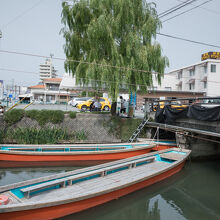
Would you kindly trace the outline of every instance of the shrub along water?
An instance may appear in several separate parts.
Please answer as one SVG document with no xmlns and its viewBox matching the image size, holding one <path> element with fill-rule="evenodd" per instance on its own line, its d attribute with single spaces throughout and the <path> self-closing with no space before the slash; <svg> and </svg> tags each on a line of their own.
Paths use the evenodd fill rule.
<svg viewBox="0 0 220 220">
<path fill-rule="evenodd" d="M 10 140 L 19 144 L 56 144 L 60 142 L 58 141 L 64 140 L 68 140 L 69 138 L 69 136 L 66 130 L 62 129 L 50 128 L 43 128 L 39 129 L 33 128 L 18 128 L 16 129 L 10 129 L 7 131 L 6 138 Z"/>
<path fill-rule="evenodd" d="M 24 114 L 24 110 L 22 109 L 13 109 L 9 111 L 4 113 L 4 120 L 10 125 L 11 125 L 19 121 L 23 118 Z"/>
<path fill-rule="evenodd" d="M 37 120 L 40 125 L 43 125 L 47 123 L 48 122 L 50 122 L 54 124 L 61 123 L 63 121 L 64 117 L 64 112 L 60 110 L 29 110 L 30 111 L 26 111 L 26 116 L 31 118 Z"/>
</svg>

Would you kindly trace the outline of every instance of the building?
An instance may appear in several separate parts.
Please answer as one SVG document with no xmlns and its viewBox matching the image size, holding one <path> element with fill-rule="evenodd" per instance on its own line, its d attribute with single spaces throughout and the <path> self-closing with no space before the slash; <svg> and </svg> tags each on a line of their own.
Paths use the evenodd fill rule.
<svg viewBox="0 0 220 220">
<path fill-rule="evenodd" d="M 2 100 L 4 96 L 4 85 L 3 80 L 0 80 L 0 100 Z"/>
<path fill-rule="evenodd" d="M 201 62 L 196 63 L 176 70 L 169 72 L 167 75 L 176 77 L 176 81 L 174 83 L 177 91 L 200 92 L 202 92 L 206 94 L 206 96 L 220 96 L 220 92 L 219 88 L 220 84 L 220 52 L 211 52 L 203 54 L 202 55 Z"/>
<path fill-rule="evenodd" d="M 32 94 L 32 99 L 36 101 L 36 102 L 52 104 L 59 103 L 67 103 L 72 97 L 76 96 L 76 92 L 68 89 L 64 89 L 60 87 L 61 83 L 63 79 L 61 78 L 46 78 L 45 80 L 44 78 L 42 84 L 31 86 L 29 88 L 30 94 Z"/>
<path fill-rule="evenodd" d="M 57 72 L 52 64 L 52 59 L 50 58 L 51 59 L 46 59 L 46 62 L 44 64 L 40 64 L 40 78 L 41 80 L 49 78 L 56 78 L 57 76 L 56 72 Z"/>
<path fill-rule="evenodd" d="M 161 84 L 159 84 L 156 78 L 156 74 L 153 74 L 153 85 L 151 89 L 149 90 L 156 91 L 175 91 L 176 89 L 176 85 L 178 82 L 178 81 L 175 75 L 173 74 L 164 74 L 164 77 L 161 78 Z"/>
</svg>

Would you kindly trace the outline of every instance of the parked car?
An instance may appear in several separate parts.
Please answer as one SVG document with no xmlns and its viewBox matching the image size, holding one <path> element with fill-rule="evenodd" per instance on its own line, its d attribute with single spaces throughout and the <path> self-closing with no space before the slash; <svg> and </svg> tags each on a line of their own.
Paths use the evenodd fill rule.
<svg viewBox="0 0 220 220">
<path fill-rule="evenodd" d="M 0 106 L 0 113 L 4 113 L 5 109 L 5 106 L 1 105 Z"/>
<path fill-rule="evenodd" d="M 82 103 L 92 98 L 90 97 L 76 97 L 78 98 L 73 98 L 72 100 L 68 102 L 68 104 L 74 106 L 72 107 L 77 107 L 77 105 Z"/>
<path fill-rule="evenodd" d="M 108 111 L 111 109 L 111 104 L 109 100 L 107 98 L 102 97 L 98 99 L 100 100 L 99 101 L 101 104 L 101 110 Z M 91 104 L 95 101 L 95 98 L 91 98 L 86 101 L 84 101 L 84 102 L 77 105 L 77 108 L 81 110 L 85 110 L 83 111 L 90 109 Z"/>
<path fill-rule="evenodd" d="M 178 110 L 182 110 L 188 107 L 188 105 L 185 105 L 180 103 L 176 101 L 168 102 L 166 103 L 162 101 L 158 102 L 157 102 L 153 103 L 153 111 L 156 111 L 158 107 L 158 103 L 159 103 L 160 110 L 161 109 L 163 109 L 165 105 L 170 105 L 171 108 Z"/>
</svg>

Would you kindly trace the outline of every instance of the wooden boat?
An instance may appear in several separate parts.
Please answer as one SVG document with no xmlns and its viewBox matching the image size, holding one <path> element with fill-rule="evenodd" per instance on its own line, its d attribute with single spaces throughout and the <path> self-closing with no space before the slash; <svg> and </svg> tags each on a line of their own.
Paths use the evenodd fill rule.
<svg viewBox="0 0 220 220">
<path fill-rule="evenodd" d="M 118 144 L 88 145 L 47 145 L 2 145 L 0 148 L 0 167 L 25 167 L 48 166 L 85 166 L 94 165 L 121 159 L 134 156 L 139 155 L 150 152 L 155 145 L 153 144 L 150 145 L 145 143 L 126 143 L 124 144 Z"/>
<path fill-rule="evenodd" d="M 133 192 L 165 179 L 180 171 L 183 167 L 185 162 L 191 151 L 177 148 L 173 148 L 157 152 L 150 153 L 94 166 L 54 175 L 26 181 L 0 187 L 0 195 L 6 198 L 8 198 L 4 205 L 0 205 L 0 218 L 18 220 L 52 219 L 57 218 L 74 213 L 99 205 L 126 195 Z"/>
<path fill-rule="evenodd" d="M 138 138 L 139 141 L 150 144 L 150 145 L 152 144 L 156 144 L 154 145 L 156 146 L 151 149 L 156 151 L 160 150 L 169 149 L 169 148 L 178 147 L 176 141 L 172 140 L 168 140 L 158 139 L 160 140 L 152 139 Z"/>
</svg>

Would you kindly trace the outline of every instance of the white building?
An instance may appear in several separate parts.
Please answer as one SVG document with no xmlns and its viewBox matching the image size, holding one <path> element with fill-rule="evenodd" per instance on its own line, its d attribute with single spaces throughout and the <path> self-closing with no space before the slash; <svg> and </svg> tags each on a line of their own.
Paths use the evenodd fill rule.
<svg viewBox="0 0 220 220">
<path fill-rule="evenodd" d="M 211 52 L 203 54 L 202 55 L 202 61 L 170 72 L 166 75 L 173 76 L 175 76 L 177 81 L 172 85 L 177 87 L 174 90 L 180 91 L 201 92 L 207 93 L 206 94 L 206 96 L 220 96 L 220 88 L 219 90 L 220 82 L 220 52 Z"/>
<path fill-rule="evenodd" d="M 56 72 L 57 72 L 52 64 L 52 59 L 50 58 L 51 59 L 46 59 L 46 62 L 44 64 L 40 64 L 40 79 L 42 80 L 48 78 L 56 78 L 57 76 Z"/>
<path fill-rule="evenodd" d="M 175 91 L 176 89 L 176 85 L 178 82 L 178 81 L 175 75 L 173 74 L 164 74 L 164 77 L 161 78 L 161 84 L 159 84 L 156 78 L 156 76 L 157 75 L 153 74 L 153 85 L 151 89 L 156 91 L 156 90 L 160 91 L 164 90 L 162 91 Z"/>
</svg>

